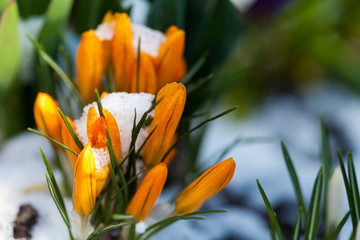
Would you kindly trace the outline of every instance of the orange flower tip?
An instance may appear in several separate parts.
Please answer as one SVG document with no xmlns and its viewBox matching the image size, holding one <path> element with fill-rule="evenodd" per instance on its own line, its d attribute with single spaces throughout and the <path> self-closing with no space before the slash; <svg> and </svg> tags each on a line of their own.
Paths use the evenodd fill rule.
<svg viewBox="0 0 360 240">
<path fill-rule="evenodd" d="M 81 36 L 81 40 L 77 50 L 76 60 L 76 64 L 77 84 L 79 91 L 84 98 L 85 102 L 89 103 L 95 99 L 94 89 L 100 89 L 101 85 L 101 78 L 104 72 L 105 68 L 105 58 L 103 46 L 102 42 L 94 31 L 90 30 L 91 31 L 84 32 Z"/>
<path fill-rule="evenodd" d="M 186 90 L 184 84 L 174 82 L 165 85 L 159 92 L 156 98 L 159 102 L 156 106 L 153 120 L 149 128 L 149 133 L 154 130 L 153 134 L 145 144 L 142 152 L 145 164 L 148 166 L 152 166 L 162 160 L 169 149 L 173 145 L 177 127 L 179 123 L 184 109 L 186 98 Z"/>
<path fill-rule="evenodd" d="M 174 213 L 178 215 L 182 215 L 190 213 L 199 210 L 204 203 L 211 198 L 225 187 L 231 180 L 233 176 L 235 170 L 236 164 L 232 157 L 217 164 L 210 168 L 194 181 L 180 193 L 177 197 L 175 201 L 175 208 Z"/>
<path fill-rule="evenodd" d="M 85 217 L 89 216 L 93 210 L 95 206 L 96 196 L 96 176 L 95 161 L 93 153 L 90 144 L 87 144 L 81 152 L 77 160 L 74 171 L 73 197 L 73 205 L 75 210 L 80 216 Z"/>
<path fill-rule="evenodd" d="M 34 107 L 34 116 L 37 127 L 44 133 L 48 135 L 52 138 L 56 140 L 61 142 L 61 126 L 62 120 L 60 115 L 58 111 L 58 105 L 56 101 L 47 93 L 39 92 L 35 100 Z"/>
<path fill-rule="evenodd" d="M 159 163 L 148 172 L 144 178 L 136 192 L 128 205 L 126 210 L 126 214 L 132 215 L 139 222 L 146 219 L 146 218 L 150 212 L 154 205 L 161 192 L 166 181 L 167 175 L 167 167 L 165 163 Z"/>
</svg>

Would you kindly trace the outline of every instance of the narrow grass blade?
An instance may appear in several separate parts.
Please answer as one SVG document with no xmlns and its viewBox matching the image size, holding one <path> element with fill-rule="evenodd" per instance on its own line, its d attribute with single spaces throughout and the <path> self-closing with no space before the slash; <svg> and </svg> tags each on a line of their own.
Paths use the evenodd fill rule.
<svg viewBox="0 0 360 240">
<path fill-rule="evenodd" d="M 138 150 L 136 154 L 138 156 L 140 153 L 142 149 L 148 140 L 152 135 L 158 126 L 158 123 L 148 135 Z"/>
<path fill-rule="evenodd" d="M 349 183 L 352 194 L 354 205 L 354 210 L 356 218 L 356 221 L 359 222 L 360 216 L 360 208 L 359 210 L 360 204 L 359 193 L 357 181 L 356 173 L 355 173 L 353 161 L 352 154 L 350 151 L 348 154 L 348 167 L 349 179 Z"/>
<path fill-rule="evenodd" d="M 113 214 L 112 217 L 113 220 L 126 220 L 131 219 L 134 217 L 131 215 L 115 214 Z"/>
<path fill-rule="evenodd" d="M 237 109 L 239 107 L 237 106 L 236 106 L 221 113 L 204 121 L 197 125 L 181 136 L 178 139 L 168 150 L 164 156 L 161 161 L 163 162 L 166 158 L 167 156 L 171 151 L 180 141 L 191 133 L 198 129 L 207 123 L 215 120 Z"/>
<path fill-rule="evenodd" d="M 168 226 L 180 220 L 203 220 L 206 218 L 198 216 L 200 215 L 216 213 L 220 213 L 227 212 L 226 210 L 209 210 L 205 211 L 199 211 L 180 216 L 175 216 L 169 217 L 152 225 L 148 227 L 144 233 L 139 235 L 136 239 L 138 240 L 143 238 L 143 239 L 147 239 L 154 235 L 156 233 Z"/>
<path fill-rule="evenodd" d="M 78 156 L 78 154 L 67 146 L 53 139 L 45 134 L 41 132 L 31 128 L 27 128 L 27 130 L 34 133 L 46 138 L 52 142 L 53 142 L 63 148 L 69 151 L 75 155 Z"/>
<path fill-rule="evenodd" d="M 330 149 L 329 144 L 329 138 L 327 129 L 325 121 L 323 115 L 320 115 L 321 135 L 321 149 L 322 149 L 321 153 L 322 161 L 324 172 L 324 197 L 323 201 L 325 207 L 326 202 L 328 183 L 330 179 L 331 174 L 332 164 Z M 323 214 L 326 214 L 325 210 Z"/>
<path fill-rule="evenodd" d="M 213 78 L 213 74 L 212 74 L 207 75 L 207 76 L 200 79 L 187 87 L 186 92 L 187 95 L 195 94 L 199 92 L 197 91 L 204 86 L 203 85 L 207 83 L 207 82 Z"/>
<path fill-rule="evenodd" d="M 298 212 L 296 220 L 294 229 L 292 237 L 292 240 L 298 240 L 300 239 L 301 223 L 301 219 L 303 208 L 300 206 L 298 210 Z"/>
<path fill-rule="evenodd" d="M 269 214 L 271 225 L 272 223 L 275 229 L 279 240 L 283 240 L 284 238 L 282 233 L 274 211 L 272 208 L 270 203 L 260 183 L 258 179 L 256 180 L 257 182 L 258 188 L 260 192 L 267 209 Z"/>
<path fill-rule="evenodd" d="M 323 187 L 323 171 L 322 167 L 321 167 L 316 178 L 313 189 L 310 204 L 306 221 L 305 236 L 304 240 L 315 240 L 318 228 L 319 219 L 319 215 L 322 191 Z"/>
<path fill-rule="evenodd" d="M 28 39 L 32 42 L 36 49 L 38 53 L 47 64 L 53 68 L 53 69 L 59 76 L 63 81 L 70 91 L 73 96 L 75 96 L 79 104 L 80 109 L 84 106 L 84 101 L 81 96 L 73 82 L 70 79 L 57 63 L 48 55 L 40 44 L 29 35 L 27 34 Z"/>
<path fill-rule="evenodd" d="M 137 57 L 138 55 L 137 59 L 137 63 L 136 78 L 136 93 L 140 92 L 139 91 L 139 80 L 140 70 L 140 66 L 141 50 L 141 37 L 138 38 L 138 42 Z"/>
<path fill-rule="evenodd" d="M 124 222 L 110 224 L 106 226 L 100 225 L 95 229 L 93 233 L 91 233 L 87 239 L 88 240 L 94 240 L 98 239 L 101 234 L 107 231 L 114 229 L 119 229 L 122 227 L 132 224 L 136 223 L 136 221 L 133 217 L 130 221 L 122 221 Z"/>
<path fill-rule="evenodd" d="M 354 229 L 356 229 L 357 225 L 357 220 L 356 215 L 353 198 L 352 193 L 347 175 L 345 168 L 344 162 L 341 154 L 340 149 L 337 150 L 338 154 L 338 157 L 343 178 L 346 192 L 347 198 L 348 200 L 351 217 L 353 228 Z"/>
<path fill-rule="evenodd" d="M 299 206 L 303 209 L 302 211 L 304 215 L 305 219 L 306 219 L 306 210 L 301 189 L 297 175 L 296 171 L 292 162 L 292 160 L 285 145 L 282 140 L 280 141 L 283 154 L 285 160 L 289 175 L 290 175 L 294 189 Z"/>
<path fill-rule="evenodd" d="M 77 136 L 74 129 L 73 129 L 71 125 L 67 119 L 65 115 L 61 110 L 59 107 L 58 110 L 68 130 L 76 144 L 81 151 L 84 148 L 81 142 Z"/>
<path fill-rule="evenodd" d="M 204 64 L 205 63 L 207 58 L 209 54 L 208 50 L 207 52 L 206 50 L 202 55 L 197 61 L 193 67 L 189 70 L 187 74 L 180 82 L 186 86 L 189 84 L 190 84 L 192 79 L 199 70 Z"/>
<path fill-rule="evenodd" d="M 327 240 L 336 240 L 338 235 L 342 229 L 345 224 L 347 220 L 350 215 L 350 210 L 343 218 L 336 228 L 335 229 L 329 236 L 324 239 Z"/>
<path fill-rule="evenodd" d="M 97 89 L 95 89 L 95 96 L 99 112 L 100 116 L 104 117 L 102 104 L 101 101 L 99 93 Z"/>
</svg>

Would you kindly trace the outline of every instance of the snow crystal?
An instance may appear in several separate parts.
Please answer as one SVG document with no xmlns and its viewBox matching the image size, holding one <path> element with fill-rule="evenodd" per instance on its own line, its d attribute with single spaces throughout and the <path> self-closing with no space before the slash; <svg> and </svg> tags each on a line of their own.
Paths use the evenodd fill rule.
<svg viewBox="0 0 360 240">
<path fill-rule="evenodd" d="M 92 148 L 93 156 L 94 154 L 95 163 L 95 167 L 97 171 L 101 170 L 102 169 L 110 163 L 110 156 L 108 150 L 105 148 Z"/>
<path fill-rule="evenodd" d="M 158 52 L 162 44 L 163 43 L 164 43 L 166 39 L 165 35 L 161 32 L 147 27 L 146 26 L 132 23 L 132 27 L 133 37 L 132 41 L 134 49 L 135 54 L 137 54 L 138 48 L 138 42 L 140 37 L 140 45 L 141 51 L 145 52 L 150 55 L 154 57 L 158 57 Z"/>
<path fill-rule="evenodd" d="M 161 45 L 166 41 L 166 36 L 161 32 L 157 30 L 154 30 L 143 25 L 133 23 L 131 24 L 132 32 L 132 42 L 135 55 L 137 57 L 138 47 L 138 42 L 140 37 L 141 41 L 140 46 L 142 51 L 150 55 L 155 58 L 158 56 L 158 52 Z M 99 25 L 95 31 L 96 35 L 98 36 L 101 41 L 106 40 L 111 40 L 114 34 L 115 24 L 114 22 L 104 23 Z"/>
<path fill-rule="evenodd" d="M 121 141 L 121 154 L 123 159 L 127 155 L 130 147 L 131 139 L 131 135 L 135 113 L 136 111 L 136 123 L 138 123 L 144 113 L 151 108 L 154 95 L 146 93 L 130 93 L 121 92 L 117 93 L 112 93 L 105 97 L 101 100 L 103 108 L 108 110 L 115 118 L 119 129 Z M 80 119 L 74 121 L 74 123 L 77 128 L 77 132 L 81 141 L 85 145 L 89 142 L 87 135 L 87 115 L 90 107 L 95 106 L 96 111 L 98 112 L 97 104 L 95 102 L 88 105 L 83 109 L 83 113 Z M 148 135 L 148 127 L 143 127 L 140 131 L 135 146 L 138 150 Z M 94 155 L 99 156 L 104 156 L 97 160 L 95 156 L 96 161 L 100 161 L 102 162 L 96 163 L 98 167 L 105 165 L 109 162 L 108 154 L 98 152 L 94 152 Z M 153 111 L 148 115 L 153 117 Z"/>
<path fill-rule="evenodd" d="M 95 31 L 96 35 L 98 36 L 101 41 L 107 40 L 111 40 L 114 34 L 115 22 L 106 22 L 108 23 L 103 23 L 99 25 Z"/>
</svg>

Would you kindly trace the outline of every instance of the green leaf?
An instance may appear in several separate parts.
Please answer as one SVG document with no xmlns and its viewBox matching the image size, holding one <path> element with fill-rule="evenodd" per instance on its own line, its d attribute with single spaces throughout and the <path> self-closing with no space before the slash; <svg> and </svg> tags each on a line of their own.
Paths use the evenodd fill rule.
<svg viewBox="0 0 360 240">
<path fill-rule="evenodd" d="M 236 106 L 221 113 L 204 121 L 197 125 L 181 136 L 178 139 L 168 150 L 164 156 L 161 161 L 163 161 L 165 160 L 167 156 L 176 145 L 184 138 L 194 131 L 198 129 L 207 123 L 217 119 L 237 109 L 239 107 L 237 106 Z"/>
<path fill-rule="evenodd" d="M 354 205 L 354 210 L 356 218 L 357 223 L 358 222 L 360 218 L 360 208 L 359 210 L 360 205 L 359 192 L 358 187 L 356 174 L 354 168 L 352 154 L 350 151 L 348 154 L 348 167 L 349 179 L 349 183 L 352 194 Z"/>
<path fill-rule="evenodd" d="M 180 82 L 186 86 L 192 82 L 193 78 L 195 75 L 204 64 L 205 63 L 207 58 L 209 54 L 208 50 L 207 52 L 206 50 L 202 55 L 197 61 L 194 65 L 188 72 L 185 77 Z"/>
<path fill-rule="evenodd" d="M 74 0 L 51 0 L 45 15 L 45 21 L 43 26 L 39 34 L 38 41 L 43 44 L 45 50 L 50 53 L 50 55 L 54 57 L 56 53 L 62 34 L 65 29 L 71 9 Z"/>
<path fill-rule="evenodd" d="M 300 205 L 298 212 L 296 220 L 294 229 L 293 233 L 292 240 L 299 240 L 300 238 L 301 225 L 301 221 L 302 211 L 303 211 L 301 206 Z"/>
<path fill-rule="evenodd" d="M 8 5 L 10 1 L 11 0 L 0 0 L 0 14 L 1 14 L 3 10 L 4 10 L 7 5 L 8 7 Z"/>
<path fill-rule="evenodd" d="M 136 238 L 137 240 L 142 239 L 143 236 L 145 240 L 149 238 L 156 233 L 168 226 L 180 220 L 203 220 L 206 218 L 197 216 L 200 215 L 216 213 L 220 213 L 227 212 L 226 210 L 208 210 L 206 211 L 198 211 L 190 213 L 185 215 L 179 216 L 175 216 L 169 217 L 154 224 L 150 226 L 146 229 L 144 233 L 141 234 Z"/>
<path fill-rule="evenodd" d="M 102 104 L 101 101 L 98 90 L 96 88 L 95 91 L 95 96 L 99 112 L 100 116 L 104 117 Z"/>
<path fill-rule="evenodd" d="M 29 35 L 27 35 L 28 39 L 32 42 L 41 58 L 56 72 L 63 81 L 71 93 L 72 96 L 76 97 L 76 99 L 81 109 L 84 105 L 84 101 L 81 95 L 74 84 L 71 80 L 61 68 L 49 55 L 38 42 L 37 42 Z"/>
<path fill-rule="evenodd" d="M 305 218 L 306 220 L 306 210 L 301 189 L 297 175 L 296 171 L 292 162 L 292 160 L 285 145 L 282 140 L 280 141 L 282 150 L 286 164 L 289 174 L 291 178 L 294 189 L 299 206 L 301 207 Z"/>
<path fill-rule="evenodd" d="M 134 217 L 131 215 L 115 214 L 113 214 L 112 217 L 113 220 L 126 220 L 131 219 Z"/>
<path fill-rule="evenodd" d="M 350 210 L 343 218 L 336 228 L 335 229 L 329 236 L 324 239 L 327 240 L 336 240 L 338 235 L 342 229 L 345 224 L 347 220 L 350 215 Z"/>
<path fill-rule="evenodd" d="M 315 240 L 318 228 L 319 218 L 320 205 L 321 201 L 321 197 L 323 185 L 323 171 L 322 167 L 321 167 L 316 178 L 313 189 L 310 204 L 306 221 L 305 236 L 304 240 Z"/>
<path fill-rule="evenodd" d="M 12 0 L 2 13 L 0 21 L 0 73 L 0 94 L 8 92 L 14 85 L 18 74 L 21 58 L 21 46 L 18 27 L 19 21 L 19 14 L 17 5 L 16 1 Z M 0 2 L 2 6 L 5 2 Z"/>
<path fill-rule="evenodd" d="M 45 134 L 41 132 L 31 128 L 27 128 L 27 130 L 34 133 L 44 137 L 53 142 L 61 147 L 77 156 L 78 156 L 78 154 L 67 146 L 53 139 Z"/>
<path fill-rule="evenodd" d="M 149 15 L 148 25 L 153 28 L 158 29 L 164 32 L 169 26 L 174 25 L 178 26 L 180 28 L 184 29 L 185 25 L 186 0 L 174 0 L 170 1 L 166 0 L 158 0 L 152 3 Z"/>
<path fill-rule="evenodd" d="M 321 133 L 321 145 L 322 150 L 321 154 L 322 158 L 322 162 L 324 170 L 324 198 L 323 200 L 325 205 L 327 201 L 326 196 L 327 198 L 327 189 L 331 174 L 332 164 L 330 149 L 329 144 L 329 138 L 327 129 L 325 121 L 323 115 L 320 115 Z"/>
<path fill-rule="evenodd" d="M 77 136 L 74 129 L 73 129 L 71 125 L 67 119 L 65 115 L 61 110 L 59 107 L 58 110 L 68 130 L 74 141 L 79 149 L 82 150 L 84 148 L 83 145 Z"/>
<path fill-rule="evenodd" d="M 257 182 L 258 188 L 260 192 L 267 209 L 269 214 L 271 224 L 272 224 L 275 229 L 279 240 L 283 240 L 284 238 L 281 231 L 279 224 L 277 220 L 276 215 L 273 209 L 272 208 L 270 203 L 260 183 L 258 179 L 256 180 Z"/>
<path fill-rule="evenodd" d="M 136 220 L 132 217 L 130 221 L 125 221 L 118 223 L 113 223 L 106 226 L 102 225 L 102 224 L 97 227 L 88 237 L 87 240 L 94 240 L 98 239 L 101 234 L 107 231 L 114 229 L 118 229 L 125 226 L 136 223 Z"/>
<path fill-rule="evenodd" d="M 357 221 L 355 209 L 354 205 L 354 201 L 348 178 L 346 172 L 342 156 L 339 148 L 337 151 L 338 152 L 338 156 L 344 182 L 346 193 L 349 205 L 349 206 L 354 232 L 357 227 Z"/>
</svg>

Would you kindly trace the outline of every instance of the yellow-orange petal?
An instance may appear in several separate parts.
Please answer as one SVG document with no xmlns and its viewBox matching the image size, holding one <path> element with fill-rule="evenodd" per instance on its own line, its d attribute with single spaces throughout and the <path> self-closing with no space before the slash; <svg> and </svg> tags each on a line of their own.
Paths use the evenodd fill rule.
<svg viewBox="0 0 360 240">
<path fill-rule="evenodd" d="M 187 214 L 196 211 L 201 208 L 205 201 L 209 200 L 211 198 L 225 187 L 231 180 L 233 176 L 235 169 L 236 165 L 232 157 L 217 164 L 210 168 L 194 181 L 179 194 L 176 199 L 175 203 L 175 207 L 174 214 L 180 215 Z"/>
<path fill-rule="evenodd" d="M 83 97 L 86 103 L 92 102 L 95 98 L 95 88 L 100 90 L 101 84 L 101 78 L 104 72 L 105 67 L 104 58 L 104 52 L 103 45 L 101 41 L 97 36 L 93 30 L 85 32 L 81 35 L 81 40 L 77 50 L 76 63 L 77 84 L 79 91 Z"/>
<path fill-rule="evenodd" d="M 140 60 L 139 81 L 139 92 L 144 92 L 149 93 L 156 94 L 157 88 L 157 79 L 155 70 L 154 61 L 153 57 L 148 54 L 144 52 L 140 52 Z M 132 80 L 132 85 L 131 92 L 136 92 L 137 78 L 137 60 L 135 63 L 134 62 L 135 66 L 133 69 Z"/>
<path fill-rule="evenodd" d="M 103 108 L 103 113 L 104 117 L 99 116 L 94 106 L 93 106 L 88 110 L 87 121 L 87 133 L 89 142 L 91 142 L 92 146 L 96 148 L 108 148 L 106 143 L 107 139 L 106 129 L 107 127 L 111 140 L 113 149 L 118 161 L 120 161 L 121 153 L 121 144 L 120 135 L 116 120 L 113 116 L 107 109 Z"/>
<path fill-rule="evenodd" d="M 148 172 L 128 205 L 126 210 L 126 214 L 132 215 L 138 222 L 144 220 L 150 212 L 157 199 L 161 192 L 166 181 L 167 175 L 167 166 L 163 163 L 159 163 Z"/>
<path fill-rule="evenodd" d="M 61 124 L 62 120 L 60 115 L 58 111 L 58 105 L 54 99 L 47 93 L 39 92 L 37 95 L 34 105 L 34 115 L 35 121 L 37 126 L 41 131 L 57 141 L 61 142 Z"/>
<path fill-rule="evenodd" d="M 130 19 L 127 14 L 123 13 L 115 13 L 114 15 L 115 27 L 114 34 L 111 45 L 112 49 L 112 63 L 113 73 L 114 79 L 115 91 L 124 91 L 129 92 L 131 89 L 132 73 L 135 61 L 135 57 L 132 42 L 132 35 L 131 24 Z"/>
<path fill-rule="evenodd" d="M 73 205 L 75 210 L 80 216 L 85 217 L 90 215 L 94 208 L 97 195 L 96 182 L 96 176 L 95 161 L 90 144 L 89 142 L 84 148 L 81 152 L 76 163 L 74 171 L 73 196 L 72 194 L 73 201 Z"/>
<path fill-rule="evenodd" d="M 106 182 L 109 177 L 109 172 L 110 170 L 108 164 L 100 169 L 96 169 L 95 175 L 96 177 L 96 196 L 98 196 L 102 190 Z"/>
<path fill-rule="evenodd" d="M 168 166 L 176 155 L 177 153 L 177 149 L 175 148 L 173 148 L 165 158 L 163 162 Z M 175 133 L 172 139 L 170 146 L 174 145 L 178 139 L 178 137 L 176 133 Z"/>
<path fill-rule="evenodd" d="M 105 91 L 104 91 L 101 93 L 100 100 L 103 100 L 107 95 L 108 97 L 109 93 Z"/>
<path fill-rule="evenodd" d="M 102 20 L 102 23 L 105 23 L 114 21 L 112 10 L 108 10 L 105 14 Z"/>
<path fill-rule="evenodd" d="M 149 134 L 156 127 L 155 131 L 145 144 L 142 153 L 144 160 L 145 165 L 152 166 L 161 161 L 164 156 L 170 147 L 171 147 L 176 130 L 184 109 L 186 98 L 186 91 L 184 85 L 177 83 L 171 83 L 163 87 L 159 92 L 156 98 L 158 102 L 160 100 L 159 104 L 155 107 L 155 111 L 153 120 L 149 128 Z"/>
<path fill-rule="evenodd" d="M 181 30 L 174 26 L 171 26 L 168 30 L 166 34 L 167 39 L 161 46 L 159 50 L 159 54 L 156 60 L 157 69 L 158 85 L 159 88 L 163 87 L 167 83 L 175 81 L 179 81 L 181 79 L 175 79 L 179 77 L 179 65 L 184 61 L 183 57 L 185 41 L 185 31 Z M 180 65 L 181 69 L 180 70 L 184 70 L 184 66 Z"/>
<path fill-rule="evenodd" d="M 80 153 L 80 149 L 79 148 L 72 137 L 66 126 L 64 121 L 62 121 L 61 127 L 61 131 L 62 143 L 64 144 L 74 151 L 78 154 Z M 77 156 L 74 154 L 68 151 L 66 151 L 71 161 L 73 167 L 75 167 L 76 162 L 77 160 Z M 76 127 L 73 122 L 71 118 L 67 116 L 66 118 L 76 133 Z"/>
</svg>

